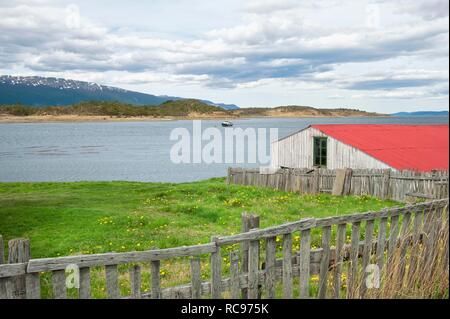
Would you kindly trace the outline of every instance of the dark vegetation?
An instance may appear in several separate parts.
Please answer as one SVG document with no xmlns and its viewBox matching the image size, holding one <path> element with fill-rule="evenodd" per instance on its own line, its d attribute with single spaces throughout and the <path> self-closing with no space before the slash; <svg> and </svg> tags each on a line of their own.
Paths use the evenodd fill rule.
<svg viewBox="0 0 450 319">
<path fill-rule="evenodd" d="M 0 115 L 26 116 L 35 115 L 78 115 L 128 117 L 165 117 L 169 116 L 182 117 L 193 115 L 212 115 L 228 117 L 235 117 L 280 116 L 284 115 L 289 116 L 295 115 L 302 116 L 376 116 L 381 114 L 367 112 L 354 109 L 336 108 L 338 109 L 321 109 L 305 106 L 282 106 L 274 108 L 244 108 L 233 110 L 226 110 L 220 107 L 207 104 L 199 100 L 191 99 L 185 99 L 181 100 L 173 100 L 167 101 L 157 106 L 150 105 L 144 106 L 138 106 L 125 103 L 105 101 L 89 101 L 67 106 L 61 106 L 33 107 L 20 104 L 10 105 L 0 105 Z"/>
</svg>

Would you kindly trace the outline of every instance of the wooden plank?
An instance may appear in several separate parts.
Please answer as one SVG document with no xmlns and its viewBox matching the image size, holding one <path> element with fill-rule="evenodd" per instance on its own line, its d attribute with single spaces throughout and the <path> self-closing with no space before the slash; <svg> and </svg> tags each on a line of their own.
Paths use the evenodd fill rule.
<svg viewBox="0 0 450 319">
<path fill-rule="evenodd" d="M 320 171 L 319 169 L 315 169 L 313 172 L 311 188 L 311 194 L 318 194 L 320 191 Z"/>
<path fill-rule="evenodd" d="M 400 259 L 398 267 L 398 275 L 397 277 L 399 281 L 403 280 L 404 274 L 405 274 L 406 262 L 406 257 L 407 251 L 409 244 L 410 233 L 411 219 L 411 213 L 406 213 L 403 217 L 401 233 L 401 244 Z"/>
<path fill-rule="evenodd" d="M 242 254 L 242 256 L 241 269 L 243 273 L 247 273 L 248 271 L 248 257 L 249 243 L 248 241 L 244 241 L 240 243 Z M 246 233 L 252 228 L 250 224 L 252 222 L 250 221 L 251 217 L 250 214 L 244 213 L 241 216 L 241 229 L 242 233 Z M 247 295 L 246 291 L 245 294 L 243 291 L 243 294 Z"/>
<path fill-rule="evenodd" d="M 40 299 L 41 297 L 41 293 L 40 286 L 41 288 L 40 281 L 40 277 L 39 273 L 33 273 L 31 274 L 27 274 L 26 277 L 26 298 L 29 299 Z"/>
<path fill-rule="evenodd" d="M 258 215 L 249 214 L 245 212 L 241 215 L 242 221 L 242 232 L 244 233 L 248 232 L 252 229 L 259 228 L 260 223 L 260 219 Z M 244 241 L 240 243 L 242 252 L 242 256 L 241 269 L 242 273 L 248 273 L 248 259 L 249 241 Z M 248 297 L 248 292 L 246 287 L 242 291 L 242 297 L 247 300 Z"/>
<path fill-rule="evenodd" d="M 386 246 L 386 242 L 387 224 L 388 219 L 383 217 L 380 221 L 378 232 L 377 246 L 376 257 L 376 262 L 379 268 L 380 272 L 381 272 L 384 266 L 384 258 Z"/>
<path fill-rule="evenodd" d="M 438 209 L 432 207 L 430 210 L 429 217 L 426 222 L 426 232 L 427 238 L 425 248 L 425 268 L 430 269 L 434 260 L 436 248 L 436 243 L 438 242 L 437 233 L 437 227 L 438 229 L 437 221 L 437 217 Z"/>
<path fill-rule="evenodd" d="M 399 207 L 395 207 L 388 210 L 382 210 L 377 212 L 355 213 L 357 214 L 339 216 L 333 217 L 329 217 L 316 220 L 316 227 L 332 226 L 333 225 L 359 222 L 364 221 L 370 219 L 384 218 L 384 217 L 402 214 L 405 208 Z"/>
<path fill-rule="evenodd" d="M 9 279 L 7 278 L 0 278 L 0 300 L 3 299 L 7 299 L 6 282 Z"/>
<path fill-rule="evenodd" d="M 310 270 L 310 247 L 311 243 L 310 232 L 310 228 L 305 230 L 301 231 L 300 255 L 299 265 L 300 269 L 300 281 L 299 279 L 300 286 L 299 295 L 301 299 L 305 299 L 309 298 L 309 292 Z"/>
<path fill-rule="evenodd" d="M 141 269 L 139 265 L 134 265 L 134 266 L 130 268 L 130 277 L 131 293 L 131 297 L 134 299 L 141 299 Z"/>
<path fill-rule="evenodd" d="M 230 286 L 231 298 L 234 299 L 239 299 L 241 291 L 239 277 L 239 252 L 237 251 L 234 251 L 230 252 Z M 201 287 L 200 285 L 200 289 L 201 291 Z"/>
<path fill-rule="evenodd" d="M 347 196 L 351 194 L 351 186 L 353 171 L 352 169 L 347 168 L 345 171 L 345 178 L 342 193 L 342 195 Z"/>
<path fill-rule="evenodd" d="M 0 235 L 0 265 L 3 264 L 4 264 L 4 243 L 2 235 Z"/>
<path fill-rule="evenodd" d="M 201 265 L 200 258 L 196 257 L 197 258 L 192 258 L 190 259 L 191 279 L 192 289 L 191 298 L 194 299 L 200 299 L 201 297 Z"/>
<path fill-rule="evenodd" d="M 333 186 L 332 191 L 332 195 L 337 196 L 341 196 L 343 193 L 345 181 L 346 174 L 346 170 L 344 169 L 336 169 L 336 175 Z"/>
<path fill-rule="evenodd" d="M 20 263 L 27 263 L 30 259 L 30 241 L 27 239 L 20 238 L 8 241 L 8 260 L 9 264 Z M 12 280 L 14 288 L 13 295 L 15 299 L 26 299 L 26 275 L 21 275 L 13 278 Z"/>
<path fill-rule="evenodd" d="M 106 281 L 106 285 L 107 295 L 109 299 L 117 299 L 120 297 L 119 286 L 118 273 L 118 269 L 117 265 L 107 265 L 105 267 Z"/>
<path fill-rule="evenodd" d="M 358 260 L 359 250 L 360 228 L 360 222 L 354 222 L 352 225 L 351 243 L 350 260 L 350 266 L 348 272 L 348 283 L 347 298 L 353 298 L 356 288 L 356 284 L 358 281 Z"/>
<path fill-rule="evenodd" d="M 388 199 L 390 194 L 389 193 L 390 185 L 390 181 L 391 169 L 385 169 L 387 170 L 383 170 L 382 180 L 381 193 L 381 199 Z"/>
<path fill-rule="evenodd" d="M 6 279 L 2 279 L 2 277 L 8 277 L 6 276 L 2 276 L 2 272 L 1 268 L 2 264 L 4 264 L 5 261 L 4 256 L 4 243 L 2 235 L 0 235 L 0 299 L 5 299 L 7 298 L 6 285 Z"/>
<path fill-rule="evenodd" d="M 258 279 L 259 269 L 259 240 L 254 240 L 249 242 L 249 260 L 248 283 L 248 299 L 258 299 L 259 293 L 259 289 L 258 285 L 259 285 Z"/>
<path fill-rule="evenodd" d="M 13 264 L 4 264 L 0 265 L 0 278 L 13 277 L 23 275 L 27 274 L 26 273 L 27 263 L 15 263 Z"/>
<path fill-rule="evenodd" d="M 151 262 L 151 288 L 152 286 L 151 293 L 151 298 L 154 299 L 161 299 L 160 275 L 160 260 L 156 260 Z"/>
<path fill-rule="evenodd" d="M 67 299 L 66 282 L 65 270 L 58 270 L 52 272 L 52 277 L 53 297 L 55 299 Z"/>
<path fill-rule="evenodd" d="M 116 265 L 130 263 L 148 262 L 151 261 L 169 259 L 181 257 L 188 257 L 201 255 L 211 253 L 215 251 L 216 247 L 215 243 L 211 243 L 207 244 L 190 246 L 184 246 L 180 247 L 156 250 L 143 251 L 120 253 L 111 253 L 73 256 L 54 258 L 46 258 L 30 260 L 27 270 L 29 272 L 43 272 L 66 269 L 67 265 L 76 264 L 79 268 L 99 266 Z"/>
<path fill-rule="evenodd" d="M 90 273 L 90 268 L 84 267 L 86 268 L 80 268 L 80 278 L 79 295 L 79 299 L 89 299 L 91 298 L 91 294 Z"/>
<path fill-rule="evenodd" d="M 331 230 L 331 226 L 325 226 L 322 230 L 322 247 L 323 251 L 322 253 L 320 267 L 319 284 L 318 299 L 322 299 L 326 298 L 326 294 L 328 281 L 328 273 L 330 261 L 330 250 Z"/>
<path fill-rule="evenodd" d="M 267 298 L 271 299 L 275 299 L 275 293 L 276 277 L 275 273 L 276 251 L 276 237 L 266 238 L 266 257 L 265 262 L 266 282 Z"/>
<path fill-rule="evenodd" d="M 337 229 L 336 246 L 336 255 L 334 271 L 333 285 L 334 289 L 334 297 L 339 300 L 340 297 L 341 283 L 341 278 L 343 259 L 343 254 L 345 241 L 346 231 L 346 224 L 339 224 Z"/>
<path fill-rule="evenodd" d="M 220 299 L 222 296 L 221 278 L 222 276 L 222 262 L 221 251 L 220 246 L 216 245 L 216 251 L 211 254 L 211 295 L 212 299 Z M 214 243 L 217 239 L 217 237 L 213 237 L 212 240 Z"/>
<path fill-rule="evenodd" d="M 292 299 L 293 295 L 292 278 L 292 234 L 283 234 L 283 292 L 283 299 Z"/>
<path fill-rule="evenodd" d="M 243 241 L 247 241 L 259 239 L 263 239 L 291 233 L 314 227 L 316 220 L 312 218 L 307 219 L 303 219 L 299 221 L 288 223 L 282 225 L 261 229 L 253 230 L 248 232 L 226 237 L 218 237 L 216 241 L 217 245 L 229 245 L 242 242 Z"/>
<path fill-rule="evenodd" d="M 362 273 L 365 274 L 367 269 L 367 267 L 370 263 L 372 254 L 372 242 L 374 227 L 374 221 L 372 220 L 368 220 L 367 222 L 366 220 L 365 235 L 364 246 L 362 264 Z M 363 276 L 363 282 L 361 282 L 360 289 L 360 294 L 363 298 L 367 290 L 366 284 L 364 278 L 366 276 Z"/>
<path fill-rule="evenodd" d="M 3 299 L 15 299 L 14 293 L 15 287 L 15 283 L 13 280 L 13 278 L 1 278 L 0 281 L 0 300 Z"/>
<path fill-rule="evenodd" d="M 388 251 L 388 258 L 387 263 L 390 264 L 397 246 L 398 237 L 399 229 L 399 216 L 392 216 L 391 219 L 390 232 L 389 236 Z"/>
</svg>

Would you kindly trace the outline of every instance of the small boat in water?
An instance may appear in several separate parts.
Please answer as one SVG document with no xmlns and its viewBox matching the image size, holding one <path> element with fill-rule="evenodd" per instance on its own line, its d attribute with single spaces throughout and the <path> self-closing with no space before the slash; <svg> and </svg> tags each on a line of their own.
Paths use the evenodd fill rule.
<svg viewBox="0 0 450 319">
<path fill-rule="evenodd" d="M 233 123 L 229 121 L 225 121 L 221 123 L 222 127 L 232 127 L 233 125 Z"/>
</svg>

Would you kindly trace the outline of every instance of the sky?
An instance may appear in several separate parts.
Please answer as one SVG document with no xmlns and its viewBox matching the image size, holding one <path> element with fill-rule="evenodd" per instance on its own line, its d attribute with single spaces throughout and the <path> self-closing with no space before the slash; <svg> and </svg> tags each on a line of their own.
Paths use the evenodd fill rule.
<svg viewBox="0 0 450 319">
<path fill-rule="evenodd" d="M 237 104 L 241 107 L 271 107 L 283 105 L 304 105 L 326 108 L 345 107 L 385 113 L 401 111 L 447 110 L 449 105 L 449 0 L 251 0 L 245 1 L 171 0 L 135 1 L 0 0 L 0 75 L 60 77 L 98 83 L 151 94 L 207 99 L 217 102 Z"/>
</svg>

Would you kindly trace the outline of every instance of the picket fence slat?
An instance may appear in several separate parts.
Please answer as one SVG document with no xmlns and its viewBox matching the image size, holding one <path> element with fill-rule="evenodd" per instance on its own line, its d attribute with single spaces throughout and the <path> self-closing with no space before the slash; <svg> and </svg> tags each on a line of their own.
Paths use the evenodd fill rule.
<svg viewBox="0 0 450 319">
<path fill-rule="evenodd" d="M 386 242 L 387 226 L 388 219 L 385 217 L 386 218 L 381 218 L 379 225 L 378 234 L 377 244 L 376 257 L 376 263 L 380 271 L 383 269 L 384 265 L 384 259 L 386 246 Z"/>
<path fill-rule="evenodd" d="M 293 291 L 292 282 L 293 278 L 292 273 L 292 234 L 284 234 L 283 237 L 283 299 L 292 299 L 293 295 Z"/>
<path fill-rule="evenodd" d="M 239 252 L 237 251 L 232 251 L 230 254 L 230 284 L 231 298 L 234 299 L 239 299 L 241 291 L 240 289 L 239 266 Z M 201 293 L 201 286 L 200 288 L 200 295 Z"/>
<path fill-rule="evenodd" d="M 131 294 L 132 298 L 136 299 L 140 299 L 141 297 L 141 269 L 139 265 L 134 265 L 134 266 L 130 268 L 130 278 Z"/>
<path fill-rule="evenodd" d="M 211 268 L 211 297 L 214 299 L 220 299 L 222 295 L 221 279 L 222 275 L 222 261 L 220 245 L 219 247 L 217 244 L 215 252 L 214 251 L 211 255 L 211 262 L 210 260 Z M 217 237 L 213 237 L 212 239 L 213 243 L 217 241 Z"/>
<path fill-rule="evenodd" d="M 198 258 L 192 258 L 190 261 L 191 276 L 192 290 L 192 299 L 200 299 L 201 297 L 201 265 L 200 258 L 196 257 Z"/>
<path fill-rule="evenodd" d="M 118 269 L 117 265 L 107 265 L 109 266 L 105 266 L 106 284 L 107 297 L 110 299 L 118 299 L 120 295 L 119 292 L 119 280 Z"/>
<path fill-rule="evenodd" d="M 80 268 L 80 280 L 79 295 L 79 299 L 90 299 L 91 297 L 91 286 L 90 279 L 91 281 L 90 274 L 90 268 L 86 267 L 82 268 Z"/>
<path fill-rule="evenodd" d="M 340 298 L 341 286 L 341 278 L 343 259 L 343 251 L 346 233 L 346 224 L 339 224 L 337 229 L 336 242 L 335 262 L 334 269 L 334 276 L 333 280 L 334 296 L 337 300 Z M 359 246 L 358 249 L 359 251 Z"/>
<path fill-rule="evenodd" d="M 351 241 L 350 264 L 348 274 L 348 282 L 347 297 L 352 298 L 355 292 L 356 288 L 356 284 L 358 281 L 358 258 L 359 254 L 360 226 L 360 222 L 354 222 L 352 225 Z"/>
<path fill-rule="evenodd" d="M 66 283 L 65 270 L 58 270 L 52 272 L 52 276 L 53 294 L 54 299 L 67 299 Z"/>
<path fill-rule="evenodd" d="M 318 299 L 322 299 L 326 298 L 328 273 L 330 260 L 330 250 L 331 230 L 331 226 L 325 226 L 322 230 L 322 249 L 323 249 L 320 267 L 319 284 Z"/>
<path fill-rule="evenodd" d="M 151 262 L 151 298 L 154 299 L 161 299 L 161 295 L 160 276 L 160 265 L 162 263 L 158 260 L 156 260 Z"/>
<path fill-rule="evenodd" d="M 258 284 L 259 286 L 259 240 L 254 240 L 249 242 L 249 261 L 248 284 L 248 299 L 258 299 L 259 295 L 259 289 Z"/>
<path fill-rule="evenodd" d="M 301 232 L 300 255 L 299 259 L 300 277 L 300 286 L 299 295 L 301 299 L 305 299 L 309 298 L 309 292 L 310 270 L 310 258 L 311 234 L 310 229 L 306 229 Z"/>
<path fill-rule="evenodd" d="M 276 237 L 266 238 L 266 253 L 265 264 L 266 282 L 267 298 L 271 299 L 275 299 L 275 290 L 276 280 L 275 273 L 276 251 Z"/>
</svg>

